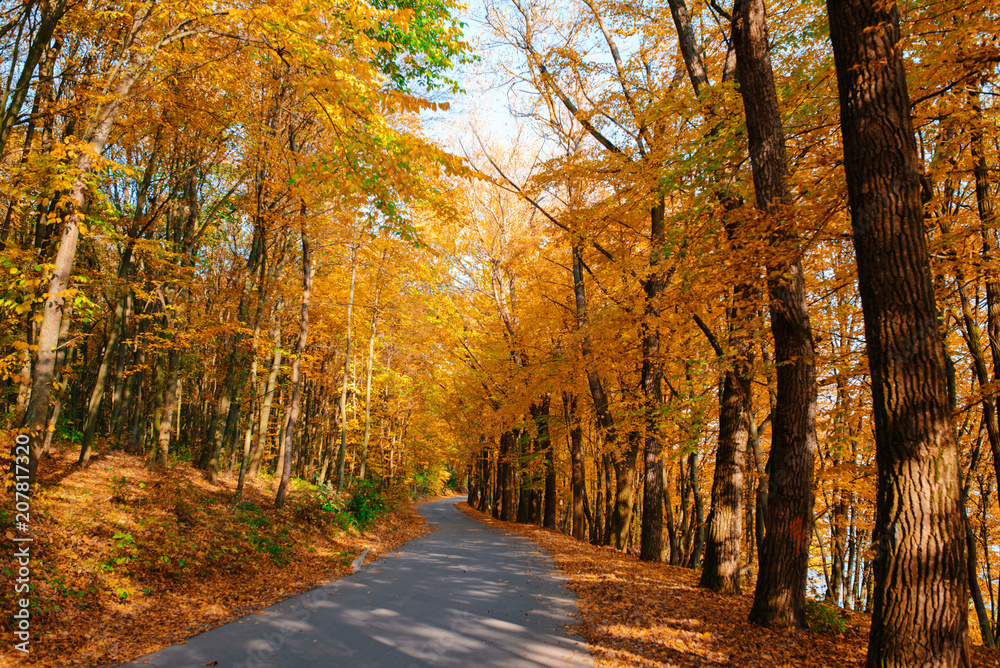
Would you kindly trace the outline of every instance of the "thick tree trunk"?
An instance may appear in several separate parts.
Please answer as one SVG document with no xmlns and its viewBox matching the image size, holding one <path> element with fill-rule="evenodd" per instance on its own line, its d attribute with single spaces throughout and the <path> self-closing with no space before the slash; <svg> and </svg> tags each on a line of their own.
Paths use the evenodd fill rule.
<svg viewBox="0 0 1000 668">
<path fill-rule="evenodd" d="M 734 350 L 737 366 L 734 379 L 725 374 L 720 398 L 719 437 L 706 548 L 701 585 L 724 593 L 739 592 L 740 531 L 743 512 L 743 465 L 748 437 L 749 391 L 743 394 L 744 405 L 735 411 L 730 404 L 736 383 L 749 385 L 750 380 L 742 378 L 750 373 L 748 363 L 740 361 L 749 353 L 750 343 L 746 331 L 746 308 L 730 308 L 727 313 L 731 335 L 735 335 L 730 344 Z M 697 41 L 685 3 L 681 0 L 670 0 L 669 4 L 682 54 L 695 95 L 699 98 L 709 84 Z M 727 213 L 741 206 L 743 201 L 727 192 L 736 170 L 730 163 L 716 173 L 716 196 Z M 749 298 L 753 293 L 753 287 L 745 282 L 735 288 L 736 301 Z M 722 79 L 724 83 L 732 77 L 732 64 L 728 56 Z M 727 236 L 732 243 L 737 226 L 727 220 L 726 226 Z M 720 356 L 721 349 L 710 336 Z M 716 133 L 717 125 L 710 133 Z"/>
<path fill-rule="evenodd" d="M 813 471 L 816 449 L 815 417 L 816 407 L 816 384 L 813 344 L 800 259 L 768 265 L 771 328 L 774 340 L 777 371 L 776 411 L 773 416 L 771 459 L 774 463 L 769 489 L 767 530 L 760 554 L 760 565 L 750 621 L 769 626 L 805 626 L 805 594 L 813 518 Z M 736 0 L 733 11 L 733 36 L 742 99 L 744 104 L 757 207 L 768 216 L 776 240 L 788 253 L 798 251 L 788 247 L 791 236 L 781 228 L 789 223 L 780 219 L 790 202 L 784 138 L 771 65 L 763 0 Z"/>
<path fill-rule="evenodd" d="M 611 543 L 617 550 L 627 550 L 635 500 L 635 479 L 636 465 L 641 443 L 641 435 L 637 433 L 630 433 L 628 451 L 612 459 L 616 475 L 616 482 L 613 517 L 611 524 Z"/>
<path fill-rule="evenodd" d="M 745 463 L 749 418 L 748 409 L 751 392 L 751 380 L 749 362 L 746 356 L 750 346 L 737 346 L 742 352 L 742 359 L 734 360 L 734 369 L 725 370 L 720 408 L 718 444 L 712 492 L 712 506 L 708 521 L 704 562 L 699 585 L 724 594 L 740 594 L 740 580 L 743 507 L 743 471 Z M 745 342 L 747 338 L 738 335 L 731 338 L 732 343 Z"/>
<path fill-rule="evenodd" d="M 63 303 L 63 310 L 59 340 L 60 342 L 57 355 L 56 364 L 57 374 L 56 379 L 60 384 L 49 420 L 42 447 L 42 456 L 49 456 L 51 442 L 59 421 L 62 405 L 67 392 L 69 374 L 65 372 L 70 353 L 75 349 L 75 345 L 68 345 L 73 302 L 68 300 Z"/>
<path fill-rule="evenodd" d="M 291 376 L 292 395 L 289 403 L 288 418 L 283 439 L 284 458 L 280 472 L 280 480 L 275 501 L 275 508 L 283 508 L 291 476 L 292 444 L 299 410 L 301 391 L 301 360 L 307 344 L 309 321 L 309 308 L 313 276 L 309 242 L 306 230 L 302 228 L 303 285 L 300 326 L 295 358 L 292 365 Z"/>
<path fill-rule="evenodd" d="M 969 666 L 966 532 L 962 516 L 960 474 L 948 399 L 946 366 L 924 232 L 918 157 L 901 49 L 898 6 L 865 0 L 830 0 L 827 4 L 839 87 L 845 163 L 873 397 L 877 469 L 874 588 L 867 666 Z"/>
<path fill-rule="evenodd" d="M 51 385 L 54 374 L 63 307 L 66 298 L 79 235 L 79 225 L 83 218 L 82 210 L 85 202 L 86 186 L 82 178 L 92 170 L 92 161 L 85 151 L 78 164 L 81 176 L 75 182 L 71 192 L 71 209 L 65 217 L 59 248 L 55 257 L 53 274 L 47 290 L 47 296 L 43 308 L 30 399 L 24 413 L 23 424 L 29 431 L 31 439 L 29 465 L 29 485 L 34 482 L 44 441 L 44 429 L 47 423 Z"/>
</svg>

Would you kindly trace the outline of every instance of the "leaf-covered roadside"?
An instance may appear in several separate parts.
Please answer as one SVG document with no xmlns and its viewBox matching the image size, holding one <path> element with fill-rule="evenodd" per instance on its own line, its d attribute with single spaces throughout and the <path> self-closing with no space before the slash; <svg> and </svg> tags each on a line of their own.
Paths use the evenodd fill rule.
<svg viewBox="0 0 1000 668">
<path fill-rule="evenodd" d="M 743 668 L 839 668 L 864 664 L 870 620 L 866 614 L 843 611 L 844 632 L 840 633 L 815 631 L 771 630 L 747 622 L 753 595 L 721 596 L 698 586 L 699 571 L 660 563 L 646 562 L 608 547 L 593 546 L 562 533 L 533 525 L 502 522 L 459 502 L 459 510 L 503 531 L 523 534 L 549 552 L 564 575 L 570 578 L 567 586 L 576 593 L 581 618 L 573 630 L 585 638 L 597 666 L 620 668 L 657 668 L 697 666 L 739 666 Z M 1000 652 L 977 647 L 972 648 L 973 667 L 993 667 L 1000 658 Z"/>
<path fill-rule="evenodd" d="M 430 530 L 409 502 L 398 497 L 393 508 L 382 514 L 372 507 L 373 494 L 366 488 L 357 502 L 318 492 L 314 486 L 294 485 L 284 511 L 272 509 L 274 480 L 270 476 L 248 481 L 241 502 L 234 498 L 235 476 L 223 474 L 218 487 L 207 484 L 200 472 L 183 462 L 170 469 L 148 469 L 142 459 L 115 451 L 100 456 L 88 469 L 75 468 L 75 446 L 57 447 L 32 500 L 32 630 L 39 634 L 32 638 L 30 655 L 23 657 L 5 648 L 0 665 L 67 666 L 118 665 L 351 572 L 350 563 L 367 547 L 367 562 Z M 0 544 L 10 550 L 10 517 L 3 516 Z M 11 591 L 0 592 L 0 607 L 12 610 Z M 369 525 L 363 533 L 356 528 L 359 523 Z M 9 616 L 1 623 L 8 632 Z"/>
</svg>

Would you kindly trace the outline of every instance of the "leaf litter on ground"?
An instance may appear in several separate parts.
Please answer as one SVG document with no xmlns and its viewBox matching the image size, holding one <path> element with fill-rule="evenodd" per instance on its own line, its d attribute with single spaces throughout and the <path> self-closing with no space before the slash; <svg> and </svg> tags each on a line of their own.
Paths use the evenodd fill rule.
<svg viewBox="0 0 1000 668">
<path fill-rule="evenodd" d="M 503 522 L 459 502 L 459 510 L 501 531 L 523 535 L 534 541 L 551 556 L 577 598 L 580 622 L 567 629 L 585 638 L 596 665 L 605 668 L 671 668 L 713 666 L 738 666 L 742 668 L 839 668 L 864 665 L 870 619 L 865 613 L 844 612 L 845 628 L 843 633 L 763 628 L 747 621 L 753 597 L 753 583 L 745 584 L 741 596 L 720 595 L 698 586 L 698 570 L 645 561 L 609 547 L 594 546 L 563 533 L 534 525 Z M 972 658 L 975 668 L 1000 666 L 1000 652 L 973 645 Z"/>
</svg>

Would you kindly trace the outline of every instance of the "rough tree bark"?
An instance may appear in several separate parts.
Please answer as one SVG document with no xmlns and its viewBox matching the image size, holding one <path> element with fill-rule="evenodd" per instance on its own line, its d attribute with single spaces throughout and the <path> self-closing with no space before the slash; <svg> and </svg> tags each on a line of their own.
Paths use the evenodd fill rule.
<svg viewBox="0 0 1000 668">
<path fill-rule="evenodd" d="M 760 553 L 760 564 L 750 620 L 765 626 L 805 626 L 804 605 L 813 517 L 813 473 L 816 450 L 816 379 L 813 343 L 800 258 L 789 261 L 771 260 L 767 266 L 771 329 L 774 341 L 777 384 L 776 407 L 772 419 L 771 474 L 765 536 Z M 737 0 L 734 5 L 732 34 L 736 55 L 740 90 L 744 105 L 757 208 L 768 218 L 776 245 L 787 247 L 792 235 L 782 229 L 788 222 L 780 219 L 787 211 L 791 198 L 787 180 L 787 158 L 767 38 L 764 0 Z"/>
<path fill-rule="evenodd" d="M 712 491 L 712 506 L 709 514 L 700 586 L 725 594 L 740 594 L 741 543 L 742 537 L 744 470 L 749 432 L 751 385 L 752 377 L 749 338 L 746 332 L 740 332 L 732 325 L 745 321 L 737 311 L 743 307 L 736 305 L 729 308 L 730 342 L 734 355 L 731 368 L 725 369 L 720 404 L 719 429 L 716 462 Z M 743 299 L 745 295 L 737 293 L 737 300 Z"/>
<path fill-rule="evenodd" d="M 873 609 L 866 666 L 969 666 L 966 532 L 962 516 L 960 472 L 948 398 L 946 365 L 922 220 L 919 164 L 902 55 L 898 5 L 866 0 L 831 0 L 827 3 L 839 90 L 846 173 L 872 388 L 878 474 L 877 478 Z"/>
<path fill-rule="evenodd" d="M 750 299 L 755 289 L 750 283 L 742 282 L 734 288 L 734 306 L 727 310 L 733 366 L 723 372 L 723 390 L 720 396 L 719 433 L 710 512 L 708 522 L 701 586 L 723 593 L 738 593 L 742 531 L 744 468 L 748 438 L 750 402 L 748 358 L 752 342 L 746 331 L 751 312 L 740 302 Z M 694 93 L 699 97 L 710 84 L 684 0 L 670 0 L 669 3 L 682 55 Z M 726 213 L 742 206 L 742 199 L 728 192 L 736 172 L 735 165 L 727 165 L 715 175 L 715 195 Z M 720 358 L 724 352 L 709 330 L 699 322 Z M 738 231 L 737 225 L 726 220 L 727 237 L 732 243 Z M 732 64 L 728 59 L 721 79 L 727 82 L 733 75 Z M 717 124 L 716 111 L 712 109 L 707 116 Z M 736 406 L 737 398 L 742 398 L 743 404 Z M 672 551 L 677 541 L 671 540 Z M 717 131 L 713 127 L 709 136 Z"/>
</svg>

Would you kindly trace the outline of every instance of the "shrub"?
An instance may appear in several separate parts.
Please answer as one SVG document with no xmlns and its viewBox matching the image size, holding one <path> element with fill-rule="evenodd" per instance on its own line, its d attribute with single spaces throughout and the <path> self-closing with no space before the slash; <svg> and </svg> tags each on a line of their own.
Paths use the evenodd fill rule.
<svg viewBox="0 0 1000 668">
<path fill-rule="evenodd" d="M 247 529 L 246 536 L 251 544 L 258 552 L 267 553 L 276 566 L 289 562 L 290 542 L 290 531 L 285 525 L 275 526 L 272 518 L 264 511 L 258 508 L 255 504 L 248 502 L 242 502 L 237 505 L 236 517 L 245 524 Z"/>
<path fill-rule="evenodd" d="M 345 508 L 350 514 L 359 530 L 364 531 L 380 516 L 388 510 L 386 500 L 379 490 L 376 482 L 372 480 L 361 480 L 356 482 L 352 495 Z"/>
<path fill-rule="evenodd" d="M 124 504 L 128 501 L 129 487 L 128 481 L 124 475 L 120 476 L 112 476 L 111 481 L 111 489 L 112 493 L 111 498 L 111 502 L 119 504 Z"/>
<path fill-rule="evenodd" d="M 824 633 L 843 633 L 846 629 L 846 624 L 841 610 L 838 606 L 828 603 L 809 599 L 805 603 L 805 615 L 808 626 L 813 630 Z"/>
<path fill-rule="evenodd" d="M 287 504 L 294 518 L 298 521 L 321 527 L 329 525 L 333 520 L 333 516 L 336 510 L 342 509 L 343 504 L 326 489 L 322 487 L 306 489 L 289 497 Z"/>
</svg>

